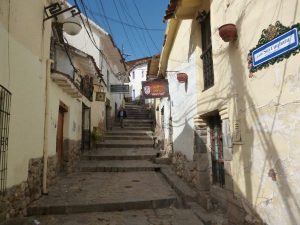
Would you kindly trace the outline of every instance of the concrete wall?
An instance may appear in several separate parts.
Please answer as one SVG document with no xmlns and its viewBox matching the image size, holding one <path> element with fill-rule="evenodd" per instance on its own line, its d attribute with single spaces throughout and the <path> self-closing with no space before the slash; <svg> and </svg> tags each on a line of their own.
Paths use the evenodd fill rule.
<svg viewBox="0 0 300 225">
<path fill-rule="evenodd" d="M 34 158 L 41 157 L 43 153 L 44 118 L 45 102 L 44 103 L 45 93 L 46 61 L 49 57 L 50 39 L 50 25 L 49 21 L 44 23 L 45 27 L 43 28 L 44 1 L 31 0 L 27 1 L 10 0 L 10 1 L 0 1 L 0 66 L 1 70 L 0 83 L 12 93 L 11 106 L 10 130 L 9 134 L 7 187 L 10 187 L 27 179 L 29 159 Z"/>
</svg>

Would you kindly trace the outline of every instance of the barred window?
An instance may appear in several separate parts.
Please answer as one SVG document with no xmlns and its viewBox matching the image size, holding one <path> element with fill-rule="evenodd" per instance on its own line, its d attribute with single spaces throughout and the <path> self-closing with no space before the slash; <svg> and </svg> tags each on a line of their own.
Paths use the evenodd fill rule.
<svg viewBox="0 0 300 225">
<path fill-rule="evenodd" d="M 215 115 L 217 116 L 212 116 L 209 118 L 210 138 L 211 157 L 212 163 L 212 169 L 213 183 L 216 184 L 220 185 L 222 188 L 225 184 L 225 179 L 223 151 L 222 129 L 222 124 L 221 119 L 219 115 Z"/>
<path fill-rule="evenodd" d="M 0 195 L 4 195 L 6 190 L 7 174 L 7 167 L 8 147 L 9 125 L 10 116 L 11 94 L 7 89 L 0 85 Z"/>
<path fill-rule="evenodd" d="M 204 90 L 209 88 L 213 86 L 214 84 L 214 77 L 213 64 L 212 51 L 211 32 L 210 18 L 210 14 L 208 12 L 201 22 L 202 44 L 202 53 L 201 58 L 203 61 L 203 66 L 204 86 Z"/>
</svg>

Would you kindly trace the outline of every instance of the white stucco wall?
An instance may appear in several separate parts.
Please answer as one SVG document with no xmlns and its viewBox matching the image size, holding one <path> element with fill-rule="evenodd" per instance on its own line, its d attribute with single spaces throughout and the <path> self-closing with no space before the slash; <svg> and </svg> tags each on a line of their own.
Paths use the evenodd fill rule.
<svg viewBox="0 0 300 225">
<path fill-rule="evenodd" d="M 64 92 L 62 88 L 55 83 L 52 80 L 49 84 L 49 99 L 48 122 L 48 148 L 49 156 L 56 154 L 56 143 L 57 127 L 59 107 L 60 103 L 64 103 L 68 111 L 64 113 L 64 131 L 63 129 L 64 139 L 70 140 L 77 141 L 81 140 L 82 118 L 82 104 L 81 100 L 72 97 L 65 92 Z"/>
<path fill-rule="evenodd" d="M 27 179 L 29 159 L 34 158 L 42 157 L 43 153 L 44 117 L 45 101 L 45 93 L 46 59 L 49 58 L 50 36 L 50 22 L 44 22 L 45 28 L 43 31 L 44 1 L 29 0 L 25 1 L 12 0 L 10 1 L 0 1 L 0 68 L 0 84 L 7 88 L 12 94 L 11 105 L 11 114 L 9 128 L 9 139 L 7 169 L 7 187 L 10 187 Z"/>
<path fill-rule="evenodd" d="M 182 152 L 189 160 L 193 160 L 194 149 L 194 118 L 197 113 L 197 96 L 198 90 L 197 86 L 196 69 L 197 68 L 196 61 L 196 56 L 195 49 L 192 48 L 193 44 L 185 40 L 190 40 L 190 36 L 194 37 L 192 31 L 192 20 L 186 20 L 182 21 L 181 25 L 178 29 L 178 34 L 174 41 L 173 48 L 170 53 L 167 71 L 178 71 L 176 72 L 166 72 L 166 77 L 169 83 L 170 103 L 164 100 L 165 110 L 165 123 L 168 123 L 169 117 L 168 110 L 170 107 L 172 118 L 172 126 L 173 132 L 172 139 L 174 152 Z M 188 74 L 188 81 L 185 83 L 180 83 L 177 79 L 177 74 L 179 72 Z M 168 138 L 168 125 L 165 129 L 166 138 Z"/>
<path fill-rule="evenodd" d="M 139 99 L 140 99 L 141 95 L 142 83 L 142 81 L 146 81 L 147 69 L 148 64 L 146 63 L 142 64 L 141 64 L 133 68 L 130 72 L 130 81 L 129 83 L 131 91 L 130 95 L 132 98 L 132 100 Z M 134 92 L 135 94 L 132 93 Z"/>
</svg>

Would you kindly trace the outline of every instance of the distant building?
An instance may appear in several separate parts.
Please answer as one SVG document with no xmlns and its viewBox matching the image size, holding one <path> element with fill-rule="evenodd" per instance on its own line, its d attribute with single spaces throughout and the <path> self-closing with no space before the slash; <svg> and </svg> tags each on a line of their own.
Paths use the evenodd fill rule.
<svg viewBox="0 0 300 225">
<path fill-rule="evenodd" d="M 126 96 L 131 100 L 136 101 L 142 100 L 141 89 L 142 91 L 142 81 L 146 81 L 147 79 L 148 61 L 152 58 L 150 57 L 145 57 L 147 58 L 143 58 L 130 61 L 126 62 L 127 68 L 129 75 L 129 80 L 130 78 L 129 85 L 130 94 Z"/>
</svg>

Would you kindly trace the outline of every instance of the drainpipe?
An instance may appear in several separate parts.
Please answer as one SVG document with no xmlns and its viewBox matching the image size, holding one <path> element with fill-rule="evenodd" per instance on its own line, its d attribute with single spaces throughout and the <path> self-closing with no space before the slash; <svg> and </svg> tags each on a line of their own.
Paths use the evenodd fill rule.
<svg viewBox="0 0 300 225">
<path fill-rule="evenodd" d="M 54 61 L 51 59 L 47 59 L 46 62 L 46 72 L 45 91 L 45 108 L 44 127 L 44 134 L 43 153 L 43 172 L 42 189 L 42 193 L 44 194 L 48 194 L 47 185 L 47 174 L 48 166 L 47 162 L 48 158 L 48 125 L 49 111 L 48 113 L 49 105 L 49 90 L 48 86 L 50 81 L 51 69 L 51 65 Z"/>
</svg>

